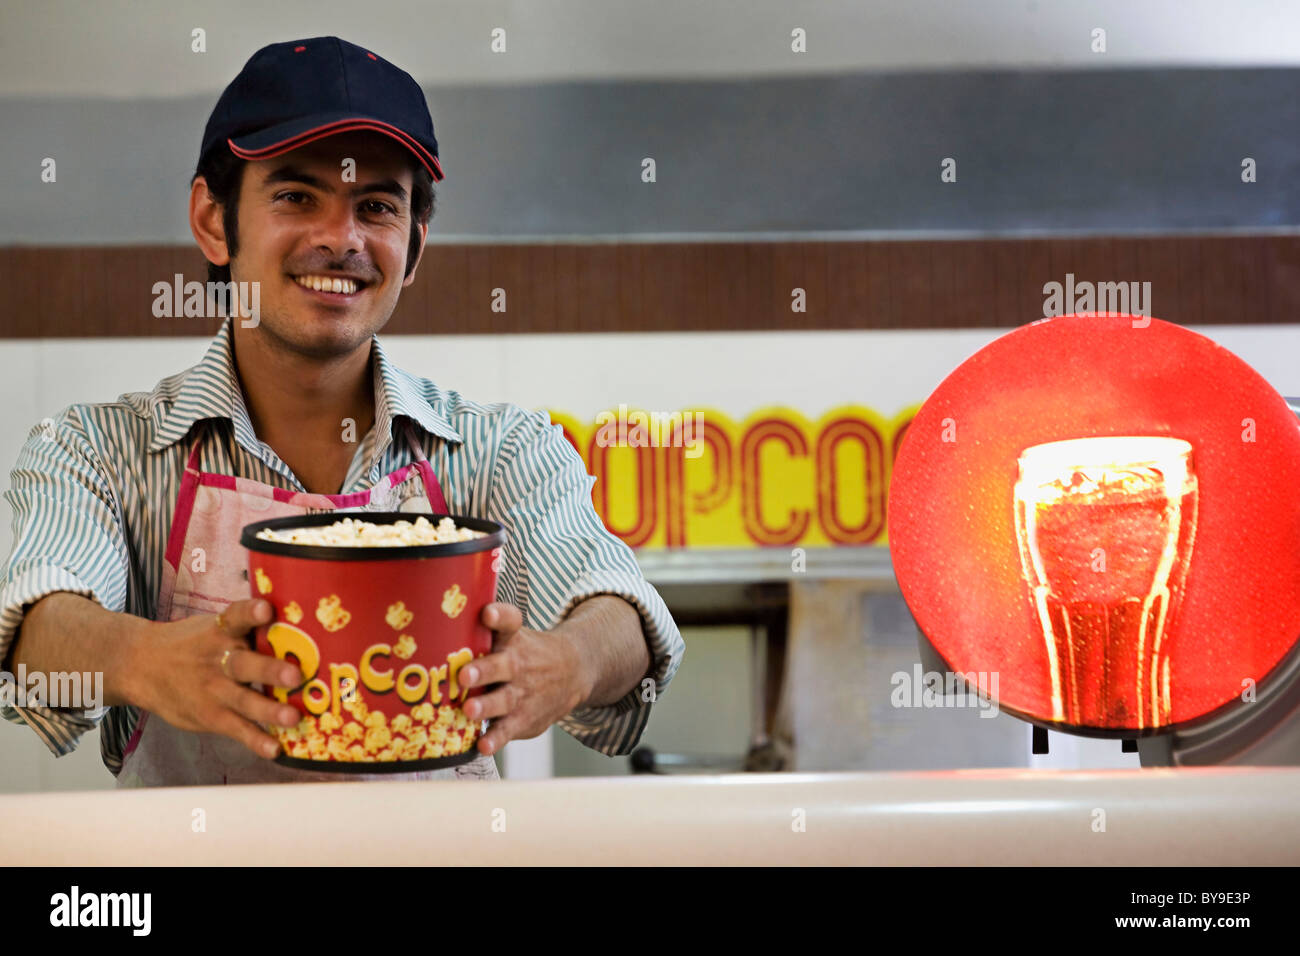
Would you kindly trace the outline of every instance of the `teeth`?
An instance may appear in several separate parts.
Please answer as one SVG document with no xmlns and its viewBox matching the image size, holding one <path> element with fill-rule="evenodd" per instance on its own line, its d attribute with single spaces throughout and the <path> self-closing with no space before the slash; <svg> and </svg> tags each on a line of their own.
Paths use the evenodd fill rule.
<svg viewBox="0 0 1300 956">
<path fill-rule="evenodd" d="M 309 275 L 294 277 L 296 282 L 304 287 L 319 291 L 347 294 L 354 294 L 357 290 L 359 285 L 352 279 Z"/>
</svg>

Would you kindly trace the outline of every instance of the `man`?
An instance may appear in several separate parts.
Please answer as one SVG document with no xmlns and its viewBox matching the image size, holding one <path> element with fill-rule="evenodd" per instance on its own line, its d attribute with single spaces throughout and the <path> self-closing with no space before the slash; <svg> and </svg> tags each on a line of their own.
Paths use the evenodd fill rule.
<svg viewBox="0 0 1300 956">
<path fill-rule="evenodd" d="M 507 532 L 496 602 L 483 609 L 482 622 L 494 631 L 494 650 L 461 671 L 463 685 L 486 690 L 464 705 L 470 721 L 491 720 L 473 761 L 410 778 L 496 778 L 494 754 L 510 739 L 535 737 L 556 721 L 584 744 L 609 755 L 630 753 L 683 657 L 684 644 L 664 604 L 640 574 L 631 551 L 603 527 L 589 500 L 593 480 L 547 415 L 508 404 L 478 404 L 392 366 L 374 334 L 384 326 L 423 254 L 434 179 L 443 179 L 431 119 L 421 89 L 409 75 L 371 53 L 333 36 L 270 45 L 254 55 L 220 99 L 208 123 L 190 199 L 190 226 L 215 278 L 259 289 L 257 313 L 228 318 L 199 365 L 112 403 L 73 405 L 30 435 L 10 478 L 15 540 L 0 592 L 0 655 L 8 672 L 103 672 L 105 709 L 7 706 L 4 716 L 30 726 L 57 756 L 71 751 L 83 732 L 99 722 L 104 761 L 123 786 L 343 779 L 273 764 L 281 746 L 263 727 L 296 725 L 301 714 L 246 685 L 294 687 L 301 681 L 295 665 L 251 650 L 246 638 L 273 614 L 268 602 L 248 599 L 247 583 L 222 588 L 208 568 L 227 569 L 246 560 L 229 528 L 263 518 L 269 501 L 295 514 L 340 507 L 475 515 L 501 522 Z"/>
</svg>

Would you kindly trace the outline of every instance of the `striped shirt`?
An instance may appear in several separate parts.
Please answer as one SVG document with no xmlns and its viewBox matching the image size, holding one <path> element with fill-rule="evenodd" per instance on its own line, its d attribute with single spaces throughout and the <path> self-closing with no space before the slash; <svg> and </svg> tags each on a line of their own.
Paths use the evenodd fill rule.
<svg viewBox="0 0 1300 956">
<path fill-rule="evenodd" d="M 188 450 L 185 438 L 200 420 L 217 419 L 201 452 L 200 470 L 244 477 L 289 490 L 306 491 L 287 465 L 253 431 L 233 362 L 232 320 L 227 319 L 196 366 L 161 380 L 152 392 L 127 393 L 114 402 L 73 404 L 31 431 L 13 468 L 5 497 L 13 509 L 13 547 L 0 579 L 0 659 L 4 661 L 27 606 L 59 590 L 84 595 L 110 610 L 154 620 L 165 549 Z M 643 577 L 631 549 L 604 527 L 591 502 L 594 479 L 548 415 L 507 403 L 479 404 L 393 366 L 374 336 L 375 423 L 354 454 L 341 494 L 363 490 L 414 459 L 397 417 L 411 418 L 452 513 L 501 522 L 509 537 L 501 561 L 497 599 L 520 607 L 528 629 L 551 630 L 579 603 L 597 594 L 619 595 L 638 610 L 651 658 L 655 694 L 645 694 L 640 683 L 616 704 L 575 709 L 558 724 L 586 746 L 610 756 L 630 753 L 645 730 L 653 698 L 664 692 L 685 654 L 683 640 L 662 599 Z M 115 775 L 120 771 L 124 746 L 140 715 L 136 708 L 119 706 L 91 710 L 5 706 L 0 711 L 7 720 L 28 725 L 56 756 L 71 753 L 83 733 L 99 724 L 104 763 Z"/>
</svg>

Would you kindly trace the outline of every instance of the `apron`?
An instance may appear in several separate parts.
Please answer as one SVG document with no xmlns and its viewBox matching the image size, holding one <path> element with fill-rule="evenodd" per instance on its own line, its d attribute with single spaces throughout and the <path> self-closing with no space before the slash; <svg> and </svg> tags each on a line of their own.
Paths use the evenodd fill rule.
<svg viewBox="0 0 1300 956">
<path fill-rule="evenodd" d="M 244 525 L 264 519 L 329 511 L 395 511 L 448 514 L 446 502 L 432 469 L 405 418 L 406 435 L 417 460 L 392 473 L 368 490 L 342 495 L 323 495 L 278 488 L 256 481 L 197 470 L 206 422 L 200 422 L 178 494 L 162 573 L 156 620 L 163 623 L 218 613 L 235 601 L 251 597 L 247 574 L 247 550 L 238 542 Z M 239 783 L 393 781 L 477 779 L 500 780 L 494 757 L 480 754 L 475 760 L 455 767 L 405 773 L 369 774 L 307 771 L 285 767 L 251 753 L 244 745 L 223 735 L 182 731 L 148 712 L 142 712 L 125 750 L 117 787 L 212 785 Z"/>
</svg>

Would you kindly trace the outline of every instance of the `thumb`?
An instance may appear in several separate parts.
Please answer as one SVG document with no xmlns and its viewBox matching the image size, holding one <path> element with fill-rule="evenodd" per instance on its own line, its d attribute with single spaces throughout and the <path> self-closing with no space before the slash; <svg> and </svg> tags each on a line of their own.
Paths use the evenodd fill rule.
<svg viewBox="0 0 1300 956">
<path fill-rule="evenodd" d="M 513 605 L 505 602 L 494 602 L 485 606 L 480 618 L 483 624 L 490 629 L 496 631 L 513 633 L 523 627 L 523 619 L 521 611 Z"/>
</svg>

